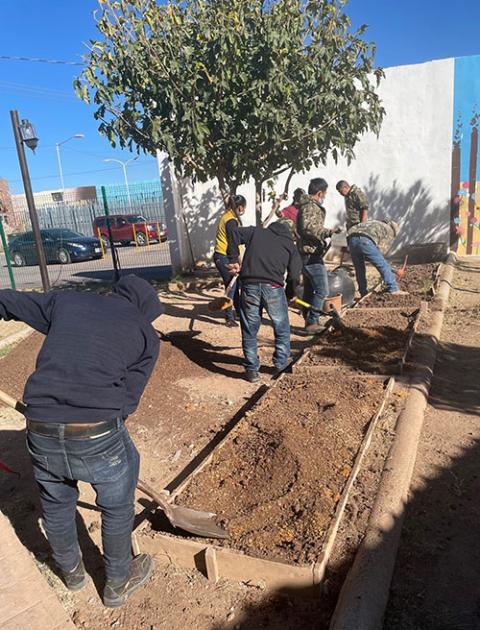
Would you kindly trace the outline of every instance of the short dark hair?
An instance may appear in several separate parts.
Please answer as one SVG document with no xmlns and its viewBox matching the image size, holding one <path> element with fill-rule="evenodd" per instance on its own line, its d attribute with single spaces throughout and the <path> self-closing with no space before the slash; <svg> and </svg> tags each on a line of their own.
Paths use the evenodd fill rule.
<svg viewBox="0 0 480 630">
<path fill-rule="evenodd" d="M 300 199 L 305 193 L 304 189 L 300 188 L 298 188 L 294 190 L 293 197 L 293 203 L 295 203 L 299 201 Z"/>
<path fill-rule="evenodd" d="M 245 197 L 242 195 L 234 195 L 230 197 L 230 207 L 234 210 L 239 207 L 242 206 L 246 206 L 247 202 Z"/>
<path fill-rule="evenodd" d="M 339 180 L 336 185 L 336 190 L 339 191 L 340 191 L 341 188 L 345 186 L 349 187 L 349 183 L 345 180 Z"/>
<path fill-rule="evenodd" d="M 310 181 L 308 189 L 308 195 L 314 195 L 320 192 L 324 192 L 328 189 L 328 184 L 326 180 L 322 178 L 315 178 Z"/>
</svg>

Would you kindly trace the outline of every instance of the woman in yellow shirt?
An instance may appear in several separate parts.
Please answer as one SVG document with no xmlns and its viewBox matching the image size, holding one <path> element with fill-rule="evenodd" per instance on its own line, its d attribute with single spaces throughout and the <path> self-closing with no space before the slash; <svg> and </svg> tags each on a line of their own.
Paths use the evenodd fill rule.
<svg viewBox="0 0 480 630">
<path fill-rule="evenodd" d="M 228 265 L 232 262 L 227 254 L 228 244 L 236 237 L 237 231 L 235 228 L 242 225 L 240 217 L 244 214 L 246 206 L 246 200 L 244 196 L 240 195 L 233 195 L 230 200 L 229 206 L 220 219 L 217 230 L 214 255 L 213 259 L 226 288 L 232 277 Z M 233 308 L 225 309 L 226 324 L 229 327 L 239 326 L 235 320 L 235 316 Z M 238 313 L 239 298 L 238 283 L 236 283 L 234 287 L 229 293 L 229 297 L 233 299 L 235 309 Z"/>
</svg>

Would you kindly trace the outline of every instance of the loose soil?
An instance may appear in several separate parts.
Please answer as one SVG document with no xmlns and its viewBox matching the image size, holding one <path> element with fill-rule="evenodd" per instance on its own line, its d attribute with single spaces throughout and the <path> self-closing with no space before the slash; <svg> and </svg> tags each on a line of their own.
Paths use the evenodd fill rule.
<svg viewBox="0 0 480 630">
<path fill-rule="evenodd" d="M 394 310 L 374 310 L 370 311 L 362 308 L 355 308 L 347 312 L 343 319 L 346 327 L 389 327 L 398 330 L 404 330 L 408 328 L 414 320 L 417 313 L 417 309 L 411 310 L 404 310 L 400 309 Z"/>
<path fill-rule="evenodd" d="M 368 307 L 413 307 L 418 306 L 420 301 L 429 301 L 432 297 L 432 293 L 431 288 L 435 280 L 438 268 L 438 264 L 424 264 L 426 265 L 407 266 L 404 277 L 399 282 L 400 289 L 404 291 L 408 291 L 409 295 L 393 295 L 387 292 L 374 292 L 362 302 L 361 306 Z"/>
<path fill-rule="evenodd" d="M 330 331 L 319 337 L 309 354 L 302 363 L 303 366 L 327 366 L 371 374 L 389 374 L 396 373 L 400 368 L 401 361 L 405 352 L 410 332 L 406 328 L 400 329 L 390 326 L 360 326 L 348 327 L 338 330 Z"/>
<path fill-rule="evenodd" d="M 400 280 L 399 284 L 401 289 L 419 297 L 423 300 L 427 300 L 431 299 L 431 288 L 435 280 L 439 265 L 435 263 L 428 264 L 407 266 L 404 277 Z"/>
<path fill-rule="evenodd" d="M 374 414 L 383 394 L 383 382 L 364 382 L 360 379 L 338 379 L 330 376 L 322 377 L 321 384 L 307 375 L 294 375 L 283 379 L 276 388 L 267 393 L 251 415 L 242 422 L 204 470 L 196 476 L 178 498 L 180 503 L 199 509 L 215 509 L 222 524 L 227 527 L 230 537 L 220 544 L 260 557 L 297 563 L 310 563 L 318 558 L 334 510 L 350 472 L 368 423 Z"/>
<path fill-rule="evenodd" d="M 394 295 L 387 292 L 374 292 L 363 301 L 360 306 L 363 307 L 385 307 L 389 308 L 396 307 L 402 307 L 407 309 L 411 309 L 417 307 L 422 299 L 420 296 L 414 294 L 402 295 Z"/>
</svg>

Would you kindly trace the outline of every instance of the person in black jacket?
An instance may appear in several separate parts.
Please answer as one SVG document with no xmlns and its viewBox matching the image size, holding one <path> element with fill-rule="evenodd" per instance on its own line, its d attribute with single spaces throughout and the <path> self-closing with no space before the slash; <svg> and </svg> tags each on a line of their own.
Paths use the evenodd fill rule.
<svg viewBox="0 0 480 630">
<path fill-rule="evenodd" d="M 287 297 L 292 298 L 301 273 L 302 262 L 292 235 L 294 227 L 293 222 L 287 219 L 281 219 L 266 227 L 239 227 L 229 240 L 228 255 L 232 263 L 231 268 L 233 273 L 240 272 L 241 293 L 240 302 L 240 317 L 242 336 L 242 347 L 245 358 L 246 378 L 251 382 L 258 382 L 260 364 L 257 352 L 257 335 L 261 322 L 263 308 L 265 308 L 272 322 L 275 338 L 275 350 L 273 356 L 273 361 L 276 373 L 280 373 L 290 362 L 290 330 Z M 238 262 L 239 244 L 245 244 L 246 248 L 241 267 Z M 286 272 L 288 273 L 286 287 L 284 288 Z"/>
<path fill-rule="evenodd" d="M 86 584 L 86 576 L 78 541 L 75 519 L 79 480 L 90 483 L 96 492 L 96 502 L 102 514 L 102 538 L 106 575 L 104 604 L 111 607 L 121 606 L 131 593 L 147 580 L 153 568 L 153 559 L 144 553 L 132 558 L 131 537 L 134 515 L 134 494 L 138 478 L 139 455 L 125 426 L 125 420 L 136 408 L 158 357 L 159 341 L 151 322 L 163 312 L 163 306 L 149 283 L 135 276 L 126 276 L 116 284 L 112 295 L 63 291 L 42 293 L 0 290 L 0 319 L 23 321 L 46 336 L 38 356 L 35 370 L 26 383 L 24 394 L 27 424 L 27 447 L 32 458 L 34 475 L 40 490 L 43 523 L 54 557 L 68 588 L 78 590 Z"/>
</svg>

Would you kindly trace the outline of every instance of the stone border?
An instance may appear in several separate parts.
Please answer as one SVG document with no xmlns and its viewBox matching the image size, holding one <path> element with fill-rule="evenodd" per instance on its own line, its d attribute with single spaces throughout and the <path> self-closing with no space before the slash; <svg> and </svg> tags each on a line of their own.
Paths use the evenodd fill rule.
<svg viewBox="0 0 480 630">
<path fill-rule="evenodd" d="M 25 339 L 31 335 L 34 331 L 34 328 L 26 327 L 25 329 L 13 334 L 6 337 L 0 341 L 0 350 L 11 345 L 17 344 Z"/>
</svg>

